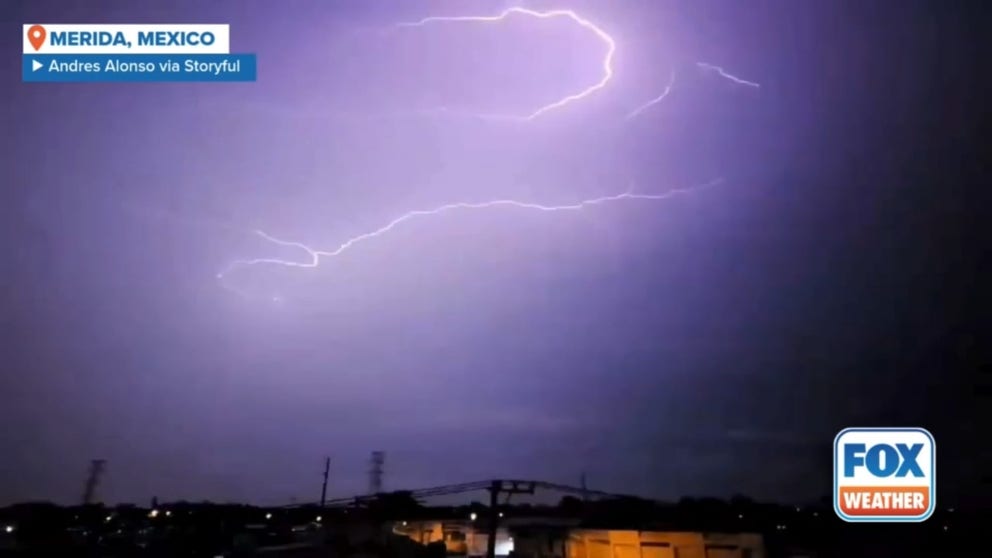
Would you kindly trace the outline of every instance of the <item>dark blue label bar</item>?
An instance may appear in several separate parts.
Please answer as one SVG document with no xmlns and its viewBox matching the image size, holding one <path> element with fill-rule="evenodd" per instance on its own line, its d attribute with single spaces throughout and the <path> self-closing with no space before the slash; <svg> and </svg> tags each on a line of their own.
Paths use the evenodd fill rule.
<svg viewBox="0 0 992 558">
<path fill-rule="evenodd" d="M 22 61 L 22 78 L 24 82 L 251 82 L 256 80 L 256 54 L 139 54 L 125 55 L 103 54 L 65 54 L 37 55 L 25 54 Z"/>
</svg>

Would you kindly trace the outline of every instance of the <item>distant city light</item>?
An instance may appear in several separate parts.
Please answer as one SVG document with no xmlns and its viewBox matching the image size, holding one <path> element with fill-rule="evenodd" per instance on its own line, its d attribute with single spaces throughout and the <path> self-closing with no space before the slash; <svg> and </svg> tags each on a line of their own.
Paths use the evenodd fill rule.
<svg viewBox="0 0 992 558">
<path fill-rule="evenodd" d="M 322 516 L 317 516 L 316 518 L 316 522 L 321 522 L 322 520 Z"/>
<path fill-rule="evenodd" d="M 171 515 L 171 511 L 166 511 L 165 514 L 168 517 L 172 516 Z"/>
<path fill-rule="evenodd" d="M 407 521 L 403 521 L 402 524 L 402 526 L 407 526 Z"/>
<path fill-rule="evenodd" d="M 5 528 L 5 532 L 8 533 L 8 534 L 13 532 L 14 531 L 14 527 L 11 525 L 7 525 Z"/>
<path fill-rule="evenodd" d="M 498 515 L 498 517 L 502 518 L 504 516 L 503 512 L 499 512 Z"/>
<path fill-rule="evenodd" d="M 473 513 L 470 514 L 470 519 L 471 521 L 475 521 L 477 518 L 477 514 L 473 512 Z"/>
<path fill-rule="evenodd" d="M 153 509 L 148 514 L 150 518 L 154 518 L 158 516 L 160 511 Z"/>
</svg>

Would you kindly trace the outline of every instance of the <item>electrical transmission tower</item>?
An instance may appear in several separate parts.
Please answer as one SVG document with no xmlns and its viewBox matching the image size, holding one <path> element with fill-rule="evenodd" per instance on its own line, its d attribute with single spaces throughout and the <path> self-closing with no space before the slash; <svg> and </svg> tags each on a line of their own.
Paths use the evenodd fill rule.
<svg viewBox="0 0 992 558">
<path fill-rule="evenodd" d="M 82 501 L 83 505 L 85 505 L 93 503 L 95 492 L 105 468 L 106 461 L 101 458 L 96 460 L 92 460 L 84 489 Z"/>
<path fill-rule="evenodd" d="M 383 474 L 383 468 L 385 457 L 385 453 L 381 451 L 374 451 L 371 456 L 369 476 L 369 494 L 378 494 L 382 492 L 383 486 L 382 480 Z"/>
</svg>

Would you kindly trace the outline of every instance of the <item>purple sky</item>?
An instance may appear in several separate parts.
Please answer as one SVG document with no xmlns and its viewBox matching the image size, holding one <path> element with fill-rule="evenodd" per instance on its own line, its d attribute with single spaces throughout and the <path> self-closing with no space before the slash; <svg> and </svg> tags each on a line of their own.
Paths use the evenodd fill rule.
<svg viewBox="0 0 992 558">
<path fill-rule="evenodd" d="M 967 142 L 982 94 L 971 69 L 978 53 L 962 48 L 974 26 L 965 13 L 935 12 L 923 2 L 570 1 L 566 5 L 610 33 L 616 43 L 613 78 L 600 91 L 527 122 L 492 121 L 459 113 L 527 114 L 601 79 L 604 43 L 569 19 L 512 18 L 498 25 L 449 23 L 397 30 L 392 25 L 428 16 L 494 15 L 506 2 L 255 2 L 5 2 L 3 8 L 2 156 L 0 322 L 0 500 L 78 500 L 89 458 L 109 460 L 100 496 L 107 501 L 203 499 L 280 503 L 317 498 L 323 456 L 334 457 L 330 493 L 339 497 L 365 491 L 368 453 L 386 451 L 386 488 L 413 488 L 501 477 L 531 478 L 574 484 L 585 471 L 593 488 L 659 497 L 741 494 L 790 501 L 814 500 L 830 490 L 830 445 L 837 430 L 850 425 L 918 425 L 932 428 L 940 448 L 942 499 L 979 476 L 968 428 L 977 407 L 958 378 L 981 362 L 974 326 L 975 253 L 965 241 L 976 215 L 963 190 L 975 171 Z M 247 84 L 20 84 L 20 24 L 30 22 L 230 22 L 233 52 L 257 52 L 259 82 Z M 312 269 L 267 265 L 241 267 L 218 282 L 216 274 L 238 258 L 306 259 L 305 251 L 263 241 L 252 230 L 327 251 L 413 210 L 502 199 L 556 206 L 620 193 L 658 194 L 720 178 L 724 183 L 666 200 L 627 200 L 558 213 L 512 208 L 460 211 L 411 220 Z M 676 83 L 666 99 L 630 120 L 626 114 L 663 92 L 674 70 Z M 709 62 L 762 87 L 743 86 L 696 65 Z M 534 1 L 531 10 L 564 6 Z"/>
</svg>

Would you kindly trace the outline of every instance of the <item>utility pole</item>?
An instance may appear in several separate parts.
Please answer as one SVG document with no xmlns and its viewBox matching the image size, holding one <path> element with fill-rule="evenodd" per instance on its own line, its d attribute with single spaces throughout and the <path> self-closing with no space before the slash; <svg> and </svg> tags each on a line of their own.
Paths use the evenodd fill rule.
<svg viewBox="0 0 992 558">
<path fill-rule="evenodd" d="M 322 509 L 325 505 L 326 499 L 326 495 L 328 479 L 330 462 L 330 457 L 327 457 L 325 461 L 325 468 L 323 474 L 323 481 L 320 502 L 320 506 Z"/>
<path fill-rule="evenodd" d="M 586 473 L 582 471 L 580 478 L 580 486 L 582 490 L 582 499 L 584 502 L 588 501 L 588 491 L 586 479 Z"/>
<path fill-rule="evenodd" d="M 496 537 L 498 529 L 500 516 L 499 503 L 499 493 L 505 493 L 509 496 L 515 494 L 534 494 L 535 490 L 535 483 L 523 481 L 511 481 L 493 480 L 488 490 L 490 494 L 489 518 L 487 548 L 487 558 L 495 558 Z"/>
<path fill-rule="evenodd" d="M 102 459 L 91 460 L 89 473 L 85 484 L 82 504 L 87 505 L 92 503 L 95 494 L 96 488 L 104 471 L 106 461 Z"/>
</svg>

